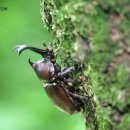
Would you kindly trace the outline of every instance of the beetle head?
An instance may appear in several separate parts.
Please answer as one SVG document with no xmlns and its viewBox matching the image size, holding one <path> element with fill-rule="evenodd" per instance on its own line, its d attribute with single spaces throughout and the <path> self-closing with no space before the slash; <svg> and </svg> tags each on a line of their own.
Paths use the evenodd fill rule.
<svg viewBox="0 0 130 130">
<path fill-rule="evenodd" d="M 18 53 L 20 55 L 24 50 L 28 49 L 37 53 L 41 55 L 43 56 L 41 57 L 45 57 L 43 59 L 38 61 L 34 63 L 30 60 L 30 57 L 28 61 L 29 63 L 32 67 L 36 73 L 40 80 L 51 80 L 53 78 L 55 70 L 54 71 L 54 66 L 52 62 L 50 60 L 51 56 L 53 59 L 54 55 L 53 57 L 53 51 L 48 49 L 44 50 L 33 47 L 28 46 L 24 45 L 19 45 L 15 47 L 15 49 Z"/>
</svg>

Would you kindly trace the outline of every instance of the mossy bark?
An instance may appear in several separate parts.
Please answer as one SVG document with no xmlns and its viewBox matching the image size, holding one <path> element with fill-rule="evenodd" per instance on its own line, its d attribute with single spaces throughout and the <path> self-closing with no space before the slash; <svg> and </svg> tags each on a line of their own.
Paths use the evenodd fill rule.
<svg viewBox="0 0 130 130">
<path fill-rule="evenodd" d="M 130 130 L 130 21 L 130 1 L 128 0 L 123 1 L 119 0 L 117 1 L 107 0 L 105 1 L 101 0 L 97 1 L 87 0 L 41 0 L 41 11 L 42 19 L 44 23 L 46 28 L 52 33 L 53 37 L 53 45 L 55 49 L 57 56 L 57 61 L 62 67 L 73 64 L 72 61 L 84 63 L 86 67 L 83 72 L 74 76 L 77 78 L 82 76 L 83 82 L 81 86 L 79 86 L 80 90 L 79 94 L 85 96 L 91 97 L 85 102 L 85 106 L 83 114 L 86 120 L 86 129 L 97 130 Z M 67 58 L 68 54 L 71 54 L 71 58 L 64 62 Z"/>
</svg>

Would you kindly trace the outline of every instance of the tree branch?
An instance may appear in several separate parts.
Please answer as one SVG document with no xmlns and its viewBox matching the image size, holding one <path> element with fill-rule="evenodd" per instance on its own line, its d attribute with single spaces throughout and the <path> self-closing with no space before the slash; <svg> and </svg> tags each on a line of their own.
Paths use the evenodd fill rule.
<svg viewBox="0 0 130 130">
<path fill-rule="evenodd" d="M 119 111 L 125 111 L 125 108 L 130 105 L 130 90 L 129 86 L 130 82 L 130 47 L 129 40 L 130 42 L 129 34 L 130 32 L 127 26 L 130 26 L 129 20 L 130 16 L 127 14 L 130 14 L 128 8 L 130 8 L 127 3 L 130 1 L 114 2 L 110 1 L 105 3 L 101 0 L 99 2 L 95 1 L 77 0 L 74 1 L 64 0 L 62 2 L 59 0 L 41 0 L 41 11 L 42 19 L 45 24 L 45 26 L 53 35 L 53 43 L 56 53 L 58 54 L 57 59 L 58 63 L 63 66 L 67 65 L 71 65 L 75 62 L 84 63 L 86 67 L 82 73 L 75 74 L 75 78 L 82 78 L 82 83 L 79 87 L 80 90 L 78 94 L 91 97 L 87 100 L 83 100 L 85 104 L 83 114 L 86 121 L 86 129 L 97 130 L 111 130 L 120 129 L 122 130 L 123 126 L 127 126 L 125 130 L 130 129 L 130 125 L 127 123 L 130 118 L 130 112 L 128 111 L 122 116 Z M 68 54 L 71 54 L 71 58 L 67 58 Z M 110 105 L 103 105 L 105 104 L 112 104 Z M 123 7 L 127 7 L 124 9 Z"/>
</svg>

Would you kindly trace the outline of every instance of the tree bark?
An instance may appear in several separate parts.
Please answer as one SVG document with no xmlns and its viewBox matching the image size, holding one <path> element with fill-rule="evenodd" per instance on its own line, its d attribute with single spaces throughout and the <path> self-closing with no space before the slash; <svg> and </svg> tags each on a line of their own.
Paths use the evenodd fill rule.
<svg viewBox="0 0 130 130">
<path fill-rule="evenodd" d="M 55 49 L 55 53 L 57 54 L 57 62 L 63 67 L 66 65 L 72 65 L 73 61 L 85 64 L 85 68 L 84 71 L 79 73 L 80 74 L 75 74 L 75 78 L 82 78 L 82 83 L 79 87 L 79 95 L 90 97 L 84 101 L 85 104 L 83 114 L 86 121 L 86 130 L 130 130 L 130 28 L 130 0 L 120 1 L 108 1 L 98 0 L 100 1 L 92 0 L 54 0 L 41 0 L 41 11 L 42 19 L 46 28 L 52 33 L 53 37 L 53 45 Z M 68 59 L 68 54 L 72 55 Z"/>
</svg>

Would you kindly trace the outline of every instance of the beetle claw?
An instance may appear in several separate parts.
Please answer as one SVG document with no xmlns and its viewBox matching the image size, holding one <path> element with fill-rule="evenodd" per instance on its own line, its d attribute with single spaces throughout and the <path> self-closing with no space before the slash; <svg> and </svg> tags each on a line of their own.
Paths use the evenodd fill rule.
<svg viewBox="0 0 130 130">
<path fill-rule="evenodd" d="M 14 49 L 18 52 L 19 56 L 21 54 L 23 50 L 27 48 L 27 46 L 25 45 L 17 45 Z"/>
<path fill-rule="evenodd" d="M 29 57 L 28 61 L 29 63 L 33 68 L 33 64 L 34 64 L 30 59 Z"/>
</svg>

